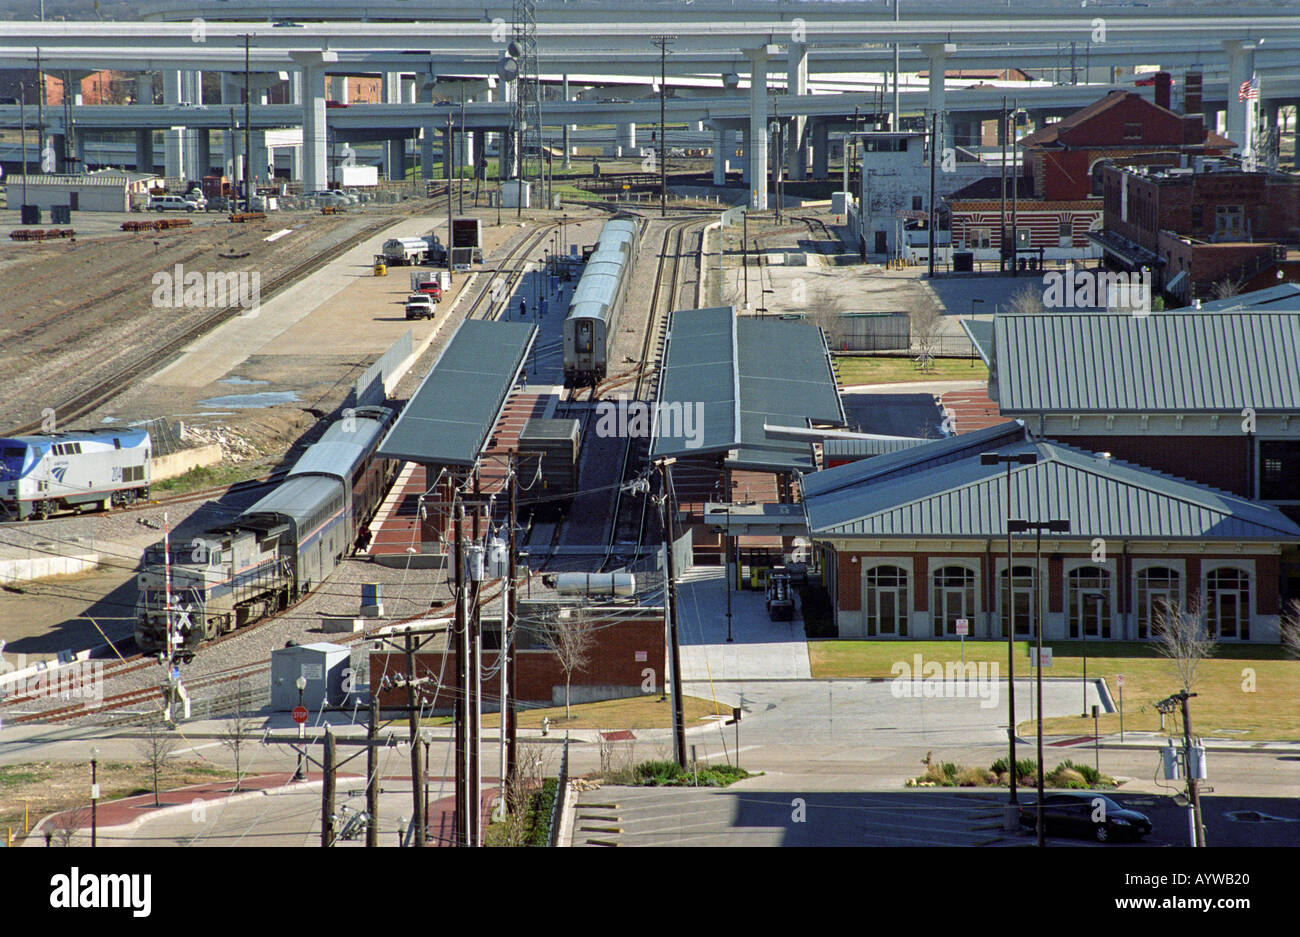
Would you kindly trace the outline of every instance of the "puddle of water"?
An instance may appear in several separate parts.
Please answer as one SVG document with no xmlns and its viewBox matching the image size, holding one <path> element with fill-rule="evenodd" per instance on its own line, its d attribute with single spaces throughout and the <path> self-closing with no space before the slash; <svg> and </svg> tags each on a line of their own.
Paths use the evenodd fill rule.
<svg viewBox="0 0 1300 937">
<path fill-rule="evenodd" d="M 265 380 L 244 378 L 236 376 L 232 376 L 218 381 L 220 383 L 236 385 L 264 385 L 270 382 Z"/>
<path fill-rule="evenodd" d="M 101 423 L 113 423 L 118 422 L 119 418 L 110 416 L 101 419 Z"/>
<path fill-rule="evenodd" d="M 296 402 L 298 398 L 298 393 L 290 391 L 283 392 L 262 392 L 238 395 L 231 395 L 208 398 L 198 402 L 202 405 L 217 406 L 235 409 L 262 408 L 279 404 Z"/>
</svg>

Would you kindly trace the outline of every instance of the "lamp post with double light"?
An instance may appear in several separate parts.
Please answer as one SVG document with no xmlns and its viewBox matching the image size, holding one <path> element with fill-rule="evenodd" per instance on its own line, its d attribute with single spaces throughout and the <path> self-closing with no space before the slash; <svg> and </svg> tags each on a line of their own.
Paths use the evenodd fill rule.
<svg viewBox="0 0 1300 937">
<path fill-rule="evenodd" d="M 1037 724 L 1037 789 L 1036 812 L 1037 846 L 1045 847 L 1044 808 L 1043 801 L 1044 795 L 1042 669 L 1043 663 L 1042 632 L 1042 572 L 1041 565 L 1042 553 L 1041 546 L 1043 529 L 1055 534 L 1069 533 L 1070 521 L 1061 519 L 1045 521 L 1008 520 L 1008 533 L 1023 533 L 1033 530 L 1036 536 L 1034 581 L 1035 599 L 1034 631 L 1035 637 Z"/>
<path fill-rule="evenodd" d="M 1018 826 L 1018 817 L 1013 809 L 1018 803 L 1016 759 L 1014 665 L 1014 616 L 1012 607 L 1014 570 L 1013 563 L 1013 546 L 1010 526 L 1011 520 L 1011 477 L 1013 465 L 1032 465 L 1038 463 L 1038 453 L 1034 451 L 1012 453 L 990 452 L 981 453 L 980 459 L 981 465 L 994 465 L 1005 464 L 1007 485 L 1005 509 L 1005 519 L 1007 526 L 1007 586 L 1004 607 L 1004 625 L 1008 642 L 1008 712 L 1009 760 L 1008 764 L 1009 784 L 1009 808 L 1004 820 L 1004 826 L 1013 822 Z"/>
</svg>

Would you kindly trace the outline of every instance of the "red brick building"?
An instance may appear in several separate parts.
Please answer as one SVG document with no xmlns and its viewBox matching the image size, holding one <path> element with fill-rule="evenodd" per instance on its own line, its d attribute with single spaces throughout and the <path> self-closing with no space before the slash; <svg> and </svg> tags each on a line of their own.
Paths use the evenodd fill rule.
<svg viewBox="0 0 1300 937">
<path fill-rule="evenodd" d="M 1169 109 L 1168 74 L 1158 73 L 1155 102 L 1136 92 L 1114 91 L 1059 122 L 1048 125 L 1019 139 L 1018 144 L 1024 149 L 1036 198 L 1052 201 L 1101 197 L 1101 167 L 1105 164 L 1179 166 L 1187 157 L 1228 155 L 1235 145 L 1231 140 L 1204 129 L 1201 114 L 1180 115 Z"/>
<path fill-rule="evenodd" d="M 1108 164 L 1178 166 L 1196 157 L 1226 155 L 1235 145 L 1228 139 L 1204 129 L 1201 114 L 1182 116 L 1169 109 L 1169 74 L 1156 73 L 1155 102 L 1136 92 L 1115 91 L 1062 120 L 1038 129 L 1016 142 L 1024 150 L 1024 167 L 1008 180 L 1007 214 L 1004 218 L 1000 177 L 989 177 L 967 186 L 948 197 L 954 247 L 977 252 L 991 250 L 997 258 L 1004 228 L 1010 237 L 1012 188 L 1016 192 L 1015 221 L 1018 251 L 1063 259 L 1091 255 L 1096 248 L 1090 235 L 1103 227 L 1102 170 Z"/>
<path fill-rule="evenodd" d="M 667 651 L 663 608 L 588 608 L 595 643 L 586 666 L 573 672 L 570 693 L 574 703 L 663 692 L 667 670 Z M 526 625 L 521 627 L 516 646 L 516 697 L 521 703 L 536 706 L 564 705 L 565 674 L 554 652 L 546 648 Z M 440 650 L 415 654 L 415 676 L 436 678 L 440 687 L 439 696 L 447 705 L 435 705 L 434 711 L 449 710 L 458 688 L 454 657 Z M 376 686 L 383 676 L 406 672 L 404 653 L 377 651 L 370 656 L 370 679 Z M 406 689 L 388 689 L 380 693 L 381 706 L 406 706 Z M 499 680 L 484 681 L 485 710 L 494 710 Z M 499 622 L 484 621 L 484 643 L 499 644 Z M 499 651 L 483 648 L 482 668 L 494 673 Z M 521 609 L 521 622 L 526 621 L 526 613 Z"/>
<path fill-rule="evenodd" d="M 1287 245 L 1300 244 L 1300 176 L 1270 171 L 1245 172 L 1236 162 L 1197 159 L 1192 166 L 1166 168 L 1105 166 L 1102 171 L 1105 230 L 1094 238 L 1105 250 L 1109 264 L 1126 268 L 1151 267 L 1156 284 L 1182 303 L 1210 296 L 1216 284 L 1226 282 L 1243 285 L 1287 259 Z"/>
</svg>

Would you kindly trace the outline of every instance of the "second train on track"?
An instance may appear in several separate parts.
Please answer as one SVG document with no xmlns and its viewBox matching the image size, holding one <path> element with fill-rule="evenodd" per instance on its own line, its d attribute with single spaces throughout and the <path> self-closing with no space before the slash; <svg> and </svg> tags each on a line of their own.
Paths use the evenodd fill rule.
<svg viewBox="0 0 1300 937">
<path fill-rule="evenodd" d="M 635 216 L 617 216 L 603 226 L 596 247 L 587 260 L 583 272 L 573 293 L 563 327 L 563 367 L 565 387 L 593 386 L 607 376 L 609 368 L 609 352 L 623 304 L 626 298 L 638 253 L 643 222 Z"/>
</svg>

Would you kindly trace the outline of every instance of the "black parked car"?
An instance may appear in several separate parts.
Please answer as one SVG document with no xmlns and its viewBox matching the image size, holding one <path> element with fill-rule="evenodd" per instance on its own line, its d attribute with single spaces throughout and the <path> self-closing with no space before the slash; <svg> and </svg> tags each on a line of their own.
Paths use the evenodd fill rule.
<svg viewBox="0 0 1300 937">
<path fill-rule="evenodd" d="M 1118 838 L 1136 840 L 1150 833 L 1152 826 L 1150 819 L 1143 813 L 1125 808 L 1110 798 L 1095 792 L 1076 791 L 1044 795 L 1043 805 L 1046 833 L 1087 837 L 1104 843 Z M 1020 821 L 1022 826 L 1035 828 L 1037 820 L 1036 802 L 1020 806 Z"/>
</svg>

